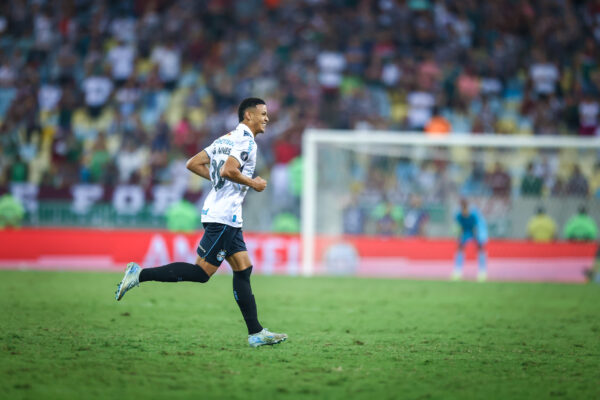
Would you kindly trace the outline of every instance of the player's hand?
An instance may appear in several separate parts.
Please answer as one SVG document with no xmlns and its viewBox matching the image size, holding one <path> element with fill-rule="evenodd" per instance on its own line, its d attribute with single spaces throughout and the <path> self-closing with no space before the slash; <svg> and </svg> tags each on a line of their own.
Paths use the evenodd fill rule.
<svg viewBox="0 0 600 400">
<path fill-rule="evenodd" d="M 256 176 L 258 177 L 253 178 L 254 186 L 253 184 L 253 189 L 257 191 L 257 192 L 261 192 L 265 189 L 267 185 L 267 181 L 260 177 L 261 176 Z"/>
</svg>

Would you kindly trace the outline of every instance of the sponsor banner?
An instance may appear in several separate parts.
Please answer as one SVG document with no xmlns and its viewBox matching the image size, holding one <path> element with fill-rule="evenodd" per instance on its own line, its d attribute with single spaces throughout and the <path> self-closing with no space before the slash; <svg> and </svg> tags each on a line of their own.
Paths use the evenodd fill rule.
<svg viewBox="0 0 600 400">
<path fill-rule="evenodd" d="M 193 262 L 196 258 L 196 248 L 202 236 L 202 232 L 187 234 L 162 231 L 24 228 L 0 230 L 0 268 L 13 268 L 96 270 L 122 271 L 127 262 L 136 261 L 146 268 L 176 261 Z M 429 279 L 447 279 L 452 271 L 456 242 L 450 239 L 392 238 L 362 237 L 320 238 L 316 242 L 318 259 L 315 268 L 316 274 Z M 584 282 L 583 270 L 593 264 L 597 246 L 595 243 L 577 243 L 559 242 L 548 244 L 538 244 L 526 241 L 506 240 L 493 240 L 487 245 L 488 257 L 488 278 L 492 280 Z M 296 235 L 250 233 L 244 235 L 251 260 L 257 273 L 300 275 L 300 237 Z M 469 244 L 466 250 L 465 279 L 474 278 L 476 273 L 475 248 Z M 230 272 L 225 265 L 219 272 Z"/>
<path fill-rule="evenodd" d="M 95 205 L 102 204 L 111 204 L 118 216 L 133 216 L 141 214 L 146 205 L 150 206 L 151 213 L 155 216 L 163 216 L 170 206 L 184 199 L 193 203 L 202 203 L 203 192 L 188 192 L 187 187 L 187 180 L 175 182 L 169 185 L 155 185 L 148 187 L 131 184 L 121 184 L 113 187 L 99 184 L 77 184 L 58 190 L 25 182 L 11 183 L 8 188 L 0 188 L 0 194 L 8 192 L 19 200 L 28 213 L 35 213 L 40 206 L 40 202 L 49 201 L 59 201 L 69 203 L 72 212 L 80 216 L 89 214 Z"/>
</svg>

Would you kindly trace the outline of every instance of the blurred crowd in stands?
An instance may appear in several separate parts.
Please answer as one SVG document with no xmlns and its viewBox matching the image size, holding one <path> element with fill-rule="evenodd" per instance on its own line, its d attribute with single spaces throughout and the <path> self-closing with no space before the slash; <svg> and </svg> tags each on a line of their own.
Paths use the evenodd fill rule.
<svg viewBox="0 0 600 400">
<path fill-rule="evenodd" d="M 301 154 L 301 133 L 307 128 L 369 129 L 419 131 L 429 134 L 499 133 L 503 134 L 600 136 L 600 0 L 500 0 L 485 2 L 473 0 L 172 0 L 7 0 L 0 3 L 0 186 L 26 181 L 59 190 L 75 183 L 135 183 L 147 186 L 181 179 L 184 161 L 237 124 L 236 108 L 242 98 L 255 95 L 267 101 L 271 122 L 260 143 L 259 173 L 267 177 L 282 170 L 274 185 L 289 185 L 288 164 Z M 473 164 L 473 181 L 485 181 L 493 194 L 505 195 L 515 179 L 498 164 L 490 174 Z M 572 178 L 549 190 L 585 195 L 594 194 L 589 182 L 600 169 L 596 164 L 595 170 L 572 167 Z M 543 171 L 532 164 L 521 186 L 522 194 L 541 194 Z M 436 173 L 436 164 L 426 164 L 418 174 Z"/>
<path fill-rule="evenodd" d="M 552 207 L 550 216 L 565 218 L 565 212 L 576 204 L 589 204 L 593 211 L 591 218 L 598 218 L 600 199 L 600 165 L 598 149 L 590 148 L 571 149 L 561 148 L 528 149 L 517 146 L 502 148 L 451 148 L 430 146 L 426 148 L 406 144 L 394 146 L 386 145 L 388 153 L 407 154 L 403 156 L 390 156 L 370 155 L 379 151 L 373 148 L 365 154 L 361 152 L 347 152 L 348 159 L 342 165 L 342 169 L 349 171 L 351 184 L 347 192 L 332 179 L 322 183 L 320 189 L 325 192 L 329 186 L 331 194 L 346 193 L 344 205 L 344 232 L 349 233 L 373 233 L 383 235 L 423 236 L 432 213 L 438 215 L 437 223 L 447 224 L 442 215 L 447 211 L 462 197 L 478 199 L 485 207 L 482 211 L 485 216 L 493 219 L 497 229 L 492 230 L 492 236 L 526 235 L 525 231 L 515 231 L 504 224 L 513 219 L 515 212 L 523 218 L 528 218 L 531 212 L 526 204 L 551 202 L 555 205 L 561 203 L 563 207 Z M 323 164 L 330 169 L 325 158 L 333 159 L 332 163 L 339 163 L 339 159 L 324 157 Z M 324 180 L 327 174 L 320 174 L 319 179 Z M 592 171 L 589 175 L 583 174 L 583 170 Z"/>
<path fill-rule="evenodd" d="M 461 157 L 452 154 L 446 149 L 441 148 L 429 153 L 430 158 L 388 157 L 373 157 L 362 163 L 351 162 L 349 167 L 352 172 L 355 192 L 360 192 L 363 197 L 387 197 L 396 202 L 408 203 L 410 194 L 419 194 L 429 203 L 443 203 L 453 196 L 491 196 L 501 199 L 514 197 L 547 197 L 600 198 L 600 165 L 598 149 L 588 149 L 568 150 L 558 148 L 523 152 L 517 148 L 509 148 L 499 152 L 484 150 L 469 151 Z M 424 149 L 405 145 L 404 148 L 416 152 Z M 590 171 L 584 175 L 583 170 Z M 387 148 L 394 149 L 393 145 Z"/>
<path fill-rule="evenodd" d="M 373 208 L 364 207 L 354 200 L 343 209 L 343 233 L 353 235 L 364 235 L 420 237 L 431 236 L 430 227 L 430 212 L 440 211 L 425 205 L 419 195 L 411 195 L 406 207 L 386 200 Z M 561 239 L 573 241 L 593 241 L 598 239 L 598 224 L 593 217 L 589 215 L 585 206 L 580 206 L 577 212 L 569 215 L 564 224 L 561 231 L 557 222 L 553 216 L 547 213 L 545 207 L 539 205 L 534 215 L 528 217 L 524 235 L 513 231 L 508 235 L 503 232 L 492 232 L 493 237 L 518 237 L 522 236 L 536 242 L 549 242 Z M 452 230 L 457 231 L 458 226 L 453 226 L 452 229 L 445 229 L 444 236 L 448 236 Z M 505 220 L 509 217 L 504 215 Z"/>
</svg>

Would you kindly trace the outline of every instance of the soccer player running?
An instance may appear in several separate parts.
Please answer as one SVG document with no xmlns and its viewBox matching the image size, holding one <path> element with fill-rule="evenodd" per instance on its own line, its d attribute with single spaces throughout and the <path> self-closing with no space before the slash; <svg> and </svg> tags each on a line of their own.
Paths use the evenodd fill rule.
<svg viewBox="0 0 600 400">
<path fill-rule="evenodd" d="M 487 230 L 485 222 L 482 216 L 473 209 L 470 208 L 467 200 L 463 198 L 460 201 L 461 209 L 455 216 L 460 228 L 459 242 L 455 260 L 454 270 L 452 276 L 452 280 L 460 280 L 462 277 L 464 261 L 464 248 L 466 243 L 471 240 L 475 240 L 478 247 L 478 273 L 477 278 L 479 282 L 487 280 L 487 271 L 485 245 L 487 238 Z"/>
<path fill-rule="evenodd" d="M 116 299 L 120 300 L 127 291 L 143 282 L 149 281 L 168 282 L 190 281 L 206 283 L 219 267 L 223 260 L 227 260 L 233 271 L 233 293 L 248 328 L 248 342 L 251 347 L 275 344 L 287 340 L 287 334 L 273 333 L 262 327 L 258 320 L 256 302 L 251 289 L 250 278 L 252 266 L 242 234 L 242 203 L 249 187 L 261 193 L 266 188 L 267 182 L 259 176 L 252 178 L 255 169 L 257 156 L 257 147 L 254 139 L 257 134 L 264 133 L 268 119 L 266 103 L 260 98 L 247 98 L 242 101 L 238 109 L 239 124 L 233 131 L 217 139 L 208 147 L 188 160 L 186 166 L 192 172 L 212 182 L 212 188 L 205 201 L 202 213 L 202 221 L 205 231 L 197 249 L 198 256 L 195 263 L 177 262 L 154 268 L 142 268 L 134 262 L 128 264 L 123 278 L 116 291 Z"/>
</svg>

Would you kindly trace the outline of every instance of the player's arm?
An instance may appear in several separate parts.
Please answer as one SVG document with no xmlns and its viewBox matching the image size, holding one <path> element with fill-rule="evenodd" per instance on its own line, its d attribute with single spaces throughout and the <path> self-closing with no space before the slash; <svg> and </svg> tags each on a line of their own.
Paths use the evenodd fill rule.
<svg viewBox="0 0 600 400">
<path fill-rule="evenodd" d="M 259 176 L 254 178 L 250 178 L 241 173 L 240 168 L 241 164 L 235 157 L 229 156 L 222 168 L 220 172 L 221 177 L 236 183 L 248 186 L 259 192 L 263 191 L 266 187 L 267 183 L 264 179 Z"/>
<path fill-rule="evenodd" d="M 186 168 L 195 174 L 204 178 L 210 181 L 210 171 L 209 166 L 210 162 L 210 158 L 205 150 L 201 151 L 187 161 Z"/>
</svg>

